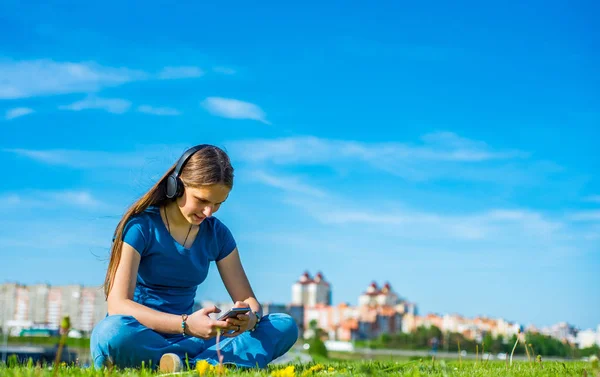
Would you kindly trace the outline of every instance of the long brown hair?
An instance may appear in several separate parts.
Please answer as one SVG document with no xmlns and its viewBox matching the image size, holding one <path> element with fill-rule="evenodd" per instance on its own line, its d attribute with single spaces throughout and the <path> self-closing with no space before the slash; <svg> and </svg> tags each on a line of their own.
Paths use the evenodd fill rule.
<svg viewBox="0 0 600 377">
<path fill-rule="evenodd" d="M 221 184 L 231 189 L 233 185 L 233 168 L 229 158 L 223 150 L 215 146 L 208 146 L 194 153 L 188 160 L 181 171 L 180 178 L 184 185 L 190 187 L 197 187 L 216 184 Z M 104 284 L 105 297 L 108 298 L 121 257 L 123 230 L 130 218 L 141 213 L 151 206 L 156 205 L 161 206 L 169 201 L 166 195 L 166 180 L 176 167 L 176 162 L 155 185 L 132 205 L 128 209 L 119 222 L 115 230 L 113 243 L 111 247 L 110 258 Z"/>
</svg>

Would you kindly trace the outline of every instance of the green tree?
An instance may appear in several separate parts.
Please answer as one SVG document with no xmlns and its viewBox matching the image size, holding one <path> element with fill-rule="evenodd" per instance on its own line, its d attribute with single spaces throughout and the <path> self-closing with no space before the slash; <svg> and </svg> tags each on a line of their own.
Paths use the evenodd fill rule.
<svg viewBox="0 0 600 377">
<path fill-rule="evenodd" d="M 313 336 L 308 340 L 309 347 L 308 351 L 310 355 L 328 358 L 328 352 L 326 347 L 324 343 L 321 338 L 324 332 L 323 330 L 319 328 L 316 320 L 311 320 L 309 323 L 309 327 L 313 332 Z"/>
</svg>

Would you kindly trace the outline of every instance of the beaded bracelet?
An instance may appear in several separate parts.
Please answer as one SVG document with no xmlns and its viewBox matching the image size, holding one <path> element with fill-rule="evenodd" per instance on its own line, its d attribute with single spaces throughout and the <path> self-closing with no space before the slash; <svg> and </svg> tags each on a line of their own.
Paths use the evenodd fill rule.
<svg viewBox="0 0 600 377">
<path fill-rule="evenodd" d="M 186 327 L 186 321 L 188 317 L 188 315 L 186 314 L 182 314 L 182 321 L 181 323 L 182 333 L 185 337 L 186 335 L 185 329 Z"/>
<path fill-rule="evenodd" d="M 261 320 L 261 318 L 258 312 L 254 312 L 257 318 L 257 320 L 254 327 L 249 331 L 254 332 L 258 327 L 259 323 Z"/>
</svg>

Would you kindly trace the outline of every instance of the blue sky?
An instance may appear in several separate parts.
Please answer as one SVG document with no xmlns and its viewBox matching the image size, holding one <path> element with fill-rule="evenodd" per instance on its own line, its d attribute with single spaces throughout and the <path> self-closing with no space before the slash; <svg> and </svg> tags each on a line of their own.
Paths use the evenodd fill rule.
<svg viewBox="0 0 600 377">
<path fill-rule="evenodd" d="M 486 315 L 541 326 L 566 321 L 584 329 L 600 324 L 600 180 L 598 176 L 600 125 L 599 29 L 592 16 L 600 11 L 593 2 L 504 2 L 501 8 L 476 2 L 426 3 L 380 1 L 375 4 L 341 2 L 289 4 L 274 1 L 250 5 L 246 2 L 175 6 L 163 3 L 44 4 L 11 0 L 0 3 L 0 160 L 5 179 L 0 180 L 0 282 L 101 285 L 112 232 L 124 209 L 148 188 L 189 146 L 210 142 L 228 150 L 237 173 L 234 190 L 217 216 L 229 226 L 236 238 L 249 277 L 261 301 L 290 302 L 291 286 L 303 271 L 322 272 L 333 287 L 333 301 L 353 304 L 371 281 L 390 282 L 400 296 L 417 303 L 422 313 L 459 313 L 467 316 Z M 228 298 L 214 266 L 197 299 L 222 300 Z"/>
</svg>

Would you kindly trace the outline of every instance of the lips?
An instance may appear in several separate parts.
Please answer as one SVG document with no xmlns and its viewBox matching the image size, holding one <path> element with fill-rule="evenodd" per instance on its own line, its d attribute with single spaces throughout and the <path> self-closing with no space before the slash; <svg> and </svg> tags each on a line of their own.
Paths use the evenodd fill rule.
<svg viewBox="0 0 600 377">
<path fill-rule="evenodd" d="M 201 223 L 202 219 L 203 221 L 205 217 L 199 217 L 198 215 L 194 214 L 192 215 L 194 220 L 196 221 L 200 221 Z"/>
</svg>

